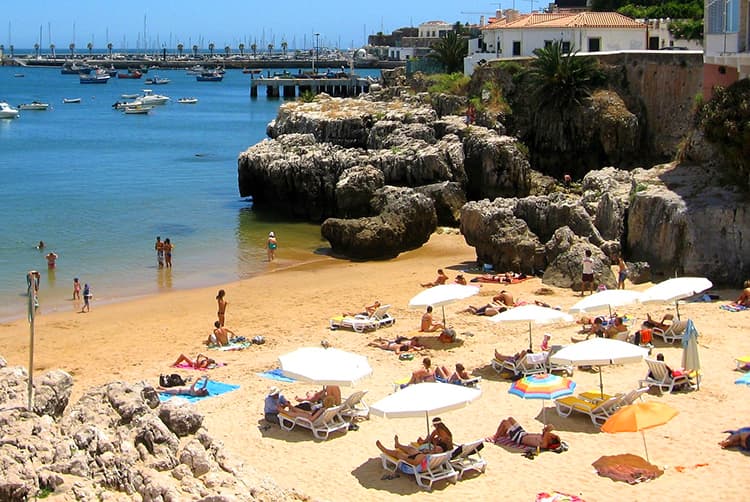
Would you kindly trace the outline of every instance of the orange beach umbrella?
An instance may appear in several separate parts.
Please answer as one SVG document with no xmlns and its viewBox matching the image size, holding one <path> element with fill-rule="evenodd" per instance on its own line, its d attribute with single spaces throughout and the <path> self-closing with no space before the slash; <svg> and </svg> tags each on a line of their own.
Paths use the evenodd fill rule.
<svg viewBox="0 0 750 502">
<path fill-rule="evenodd" d="M 649 459 L 644 430 L 659 426 L 665 424 L 678 414 L 678 411 L 658 401 L 647 401 L 625 406 L 620 409 L 616 412 L 602 425 L 601 430 L 608 433 L 629 432 L 641 432 L 647 461 Z"/>
</svg>

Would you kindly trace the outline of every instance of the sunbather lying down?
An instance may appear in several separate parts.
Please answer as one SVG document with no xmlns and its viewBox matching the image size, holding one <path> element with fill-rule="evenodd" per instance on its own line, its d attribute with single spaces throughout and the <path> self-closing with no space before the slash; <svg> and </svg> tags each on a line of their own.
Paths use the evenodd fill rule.
<svg viewBox="0 0 750 502">
<path fill-rule="evenodd" d="M 192 386 L 172 387 L 169 388 L 159 387 L 159 392 L 169 394 L 178 395 L 201 396 L 208 396 L 208 391 L 207 387 L 208 381 L 208 376 L 202 376 L 193 383 Z"/>
<path fill-rule="evenodd" d="M 723 431 L 730 434 L 726 439 L 718 443 L 723 448 L 738 447 L 744 450 L 750 451 L 750 427 L 746 427 L 732 431 Z"/>
<path fill-rule="evenodd" d="M 558 435 L 552 433 L 553 428 L 551 424 L 545 425 L 541 433 L 528 433 L 523 428 L 513 417 L 509 417 L 501 421 L 495 434 L 487 438 L 491 442 L 495 443 L 504 437 L 508 438 L 519 446 L 529 446 L 547 450 L 558 450 L 562 445 L 562 441 Z"/>
<path fill-rule="evenodd" d="M 530 352 L 527 350 L 523 350 L 513 355 L 504 355 L 495 350 L 494 356 L 497 361 L 512 361 L 516 362 L 527 355 Z"/>
<path fill-rule="evenodd" d="M 407 352 L 411 350 L 420 350 L 424 348 L 419 342 L 419 338 L 417 336 L 410 338 L 399 336 L 394 340 L 390 340 L 380 337 L 369 343 L 368 346 L 378 347 L 384 350 L 388 350 L 393 351 L 398 354 L 403 352 Z"/>
<path fill-rule="evenodd" d="M 176 361 L 171 365 L 178 368 L 182 363 L 186 363 L 190 367 L 196 369 L 206 369 L 217 366 L 215 360 L 201 354 L 197 355 L 195 360 L 192 360 L 184 354 L 180 354 Z"/>
</svg>

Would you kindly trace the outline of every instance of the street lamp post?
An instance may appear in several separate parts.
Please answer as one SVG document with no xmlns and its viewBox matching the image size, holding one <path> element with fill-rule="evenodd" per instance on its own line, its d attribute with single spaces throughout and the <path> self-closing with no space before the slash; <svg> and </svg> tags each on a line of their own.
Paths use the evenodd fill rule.
<svg viewBox="0 0 750 502">
<path fill-rule="evenodd" d="M 313 62 L 312 66 L 313 74 L 316 72 L 315 67 L 315 63 L 318 56 L 319 46 L 319 39 L 320 33 L 316 32 L 314 34 L 316 41 L 315 39 L 315 44 L 313 58 Z"/>
<path fill-rule="evenodd" d="M 38 308 L 38 293 L 40 276 L 38 271 L 32 270 L 26 274 L 28 301 L 28 319 L 30 326 L 30 340 L 29 357 L 28 380 L 28 410 L 33 411 L 33 385 L 34 337 L 34 322 L 37 306 Z"/>
</svg>

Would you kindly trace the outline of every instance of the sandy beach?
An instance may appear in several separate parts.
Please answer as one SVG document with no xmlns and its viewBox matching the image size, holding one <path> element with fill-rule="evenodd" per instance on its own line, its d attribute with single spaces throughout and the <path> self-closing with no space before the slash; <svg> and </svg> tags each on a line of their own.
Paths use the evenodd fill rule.
<svg viewBox="0 0 750 502">
<path fill-rule="evenodd" d="M 529 345 L 527 324 L 496 324 L 483 317 L 459 312 L 469 304 L 482 305 L 501 289 L 508 289 L 518 301 L 539 299 L 566 310 L 580 298 L 573 291 L 553 288 L 545 296 L 534 293 L 543 286 L 538 278 L 509 286 L 484 284 L 478 297 L 445 307 L 446 317 L 462 341 L 442 346 L 435 336 L 425 337 L 427 347 L 411 361 L 401 361 L 393 353 L 367 346 L 375 337 L 416 336 L 422 311 L 407 309 L 409 299 L 423 289 L 418 284 L 433 279 L 439 266 L 452 278 L 475 263 L 474 250 L 455 234 L 434 234 L 427 245 L 388 261 L 356 263 L 316 255 L 305 265 L 284 267 L 283 235 L 277 261 L 268 265 L 268 273 L 240 282 L 209 288 L 164 293 L 117 304 L 97 305 L 95 298 L 90 313 L 60 312 L 36 317 L 35 375 L 52 368 L 63 368 L 75 377 L 74 400 L 87 388 L 115 380 L 158 382 L 158 374 L 175 372 L 169 365 L 182 353 L 192 357 L 203 352 L 227 365 L 209 371 L 211 379 L 241 385 L 239 390 L 197 403 L 205 418 L 204 425 L 246 464 L 273 477 L 282 486 L 296 489 L 318 500 L 386 500 L 398 495 L 420 500 L 427 497 L 409 476 L 385 479 L 375 440 L 390 444 L 395 433 L 404 441 L 425 434 L 424 418 L 385 419 L 373 417 L 358 429 L 322 442 L 303 429 L 290 432 L 262 427 L 263 400 L 270 385 L 278 385 L 289 399 L 316 387 L 305 383 L 280 383 L 256 375 L 279 366 L 277 356 L 301 346 L 319 346 L 324 339 L 332 346 L 366 355 L 375 372 L 357 387 L 369 390 L 365 401 L 372 403 L 392 392 L 394 381 L 410 375 L 424 355 L 449 368 L 461 361 L 471 373 L 482 376 L 482 396 L 466 408 L 441 415 L 458 444 L 492 435 L 501 419 L 512 415 L 532 433 L 542 428 L 542 402 L 508 395 L 509 383 L 488 366 L 494 349 L 511 354 Z M 633 486 L 598 476 L 591 464 L 603 455 L 630 453 L 645 456 L 640 433 L 603 434 L 583 415 L 559 418 L 551 402 L 545 402 L 547 418 L 570 448 L 562 454 L 544 452 L 533 460 L 488 443 L 481 452 L 488 463 L 486 473 L 451 485 L 440 484 L 430 498 L 442 499 L 533 501 L 539 492 L 555 490 L 580 496 L 587 501 L 668 499 L 743 499 L 746 454 L 720 449 L 716 443 L 726 436 L 720 431 L 750 425 L 750 389 L 732 383 L 738 376 L 733 358 L 750 354 L 746 338 L 747 312 L 731 313 L 718 308 L 737 296 L 737 290 L 712 290 L 722 299 L 711 303 L 689 303 L 679 306 L 683 318 L 692 318 L 700 333 L 699 344 L 704 377 L 699 391 L 644 395 L 644 399 L 661 401 L 680 411 L 668 424 L 645 432 L 651 462 L 666 468 L 663 477 Z M 329 329 L 329 317 L 370 304 L 374 299 L 390 305 L 396 324 L 371 333 Z M 232 352 L 208 351 L 203 344 L 216 317 L 216 291 L 226 289 L 226 327 L 245 337 L 265 336 L 266 344 Z M 0 352 L 11 366 L 28 365 L 29 327 L 24 319 L 0 325 Z M 607 393 L 624 392 L 634 389 L 647 372 L 645 363 L 605 367 L 602 376 Z M 535 349 L 548 332 L 553 344 L 568 344 L 579 326 L 571 323 L 532 327 Z M 655 318 L 674 311 L 674 305 L 649 304 L 620 310 L 642 320 L 649 311 Z M 669 366 L 680 366 L 682 348 L 657 342 L 653 353 L 662 352 Z M 599 374 L 576 369 L 577 391 L 598 389 Z M 644 290 L 649 284 L 634 286 L 628 282 L 626 287 Z"/>
</svg>

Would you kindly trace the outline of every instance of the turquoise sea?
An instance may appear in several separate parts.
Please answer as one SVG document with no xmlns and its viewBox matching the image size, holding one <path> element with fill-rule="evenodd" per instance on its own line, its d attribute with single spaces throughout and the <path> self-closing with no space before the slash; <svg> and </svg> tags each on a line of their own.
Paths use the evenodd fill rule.
<svg viewBox="0 0 750 502">
<path fill-rule="evenodd" d="M 249 97 L 249 76 L 237 70 L 228 70 L 223 82 L 200 82 L 181 70 L 152 70 L 140 80 L 112 79 L 105 85 L 81 85 L 76 75 L 61 75 L 59 68 L 0 67 L 0 100 L 15 106 L 36 100 L 51 104 L 49 111 L 23 111 L 18 119 L 0 121 L 0 320 L 23 317 L 26 307 L 26 271 L 33 269 L 41 271 L 40 313 L 76 308 L 71 299 L 73 277 L 90 284 L 95 298 L 93 305 L 167 290 L 209 286 L 248 277 L 278 267 L 312 259 L 316 250 L 329 244 L 320 237 L 318 225 L 287 221 L 252 210 L 252 202 L 239 197 L 237 182 L 237 154 L 264 138 L 267 123 L 274 118 L 281 100 Z M 125 115 L 110 106 L 124 94 L 139 93 L 146 86 L 173 99 L 168 105 L 156 107 L 149 115 Z M 153 247 L 156 235 L 170 239 L 174 245 L 172 270 L 158 270 Z M 279 239 L 278 263 L 266 263 L 265 238 L 272 229 Z M 145 86 L 145 78 L 157 74 L 172 80 L 168 85 Z M 56 269 L 48 271 L 44 255 L 51 250 L 59 255 Z M 177 97 L 198 97 L 195 105 L 177 104 Z M 63 98 L 82 98 L 80 104 L 63 104 Z M 35 248 L 40 239 L 47 245 L 42 253 Z"/>
</svg>

